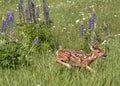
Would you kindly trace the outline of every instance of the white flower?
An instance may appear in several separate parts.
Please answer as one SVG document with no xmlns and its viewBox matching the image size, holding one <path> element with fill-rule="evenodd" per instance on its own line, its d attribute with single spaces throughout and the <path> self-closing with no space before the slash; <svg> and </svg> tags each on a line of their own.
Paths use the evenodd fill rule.
<svg viewBox="0 0 120 86">
<path fill-rule="evenodd" d="M 67 3 L 71 3 L 71 1 L 67 1 Z"/>
<path fill-rule="evenodd" d="M 84 21 L 86 18 L 83 18 Z"/>
<path fill-rule="evenodd" d="M 117 35 L 120 36 L 120 34 Z"/>
<path fill-rule="evenodd" d="M 114 15 L 114 17 L 117 17 L 117 15 Z"/>
<path fill-rule="evenodd" d="M 79 19 L 74 22 L 79 23 L 80 20 Z"/>
<path fill-rule="evenodd" d="M 51 27 L 54 28 L 55 28 L 55 26 Z"/>
<path fill-rule="evenodd" d="M 38 22 L 39 21 L 42 19 L 38 18 Z"/>
<path fill-rule="evenodd" d="M 120 36 L 120 34 L 116 34 L 116 35 L 113 36 L 115 37 Z"/>
<path fill-rule="evenodd" d="M 94 5 L 91 5 L 90 8 L 94 8 Z"/>
<path fill-rule="evenodd" d="M 102 43 L 102 45 L 106 43 L 107 41 L 105 39 Z"/>
<path fill-rule="evenodd" d="M 64 27 L 63 29 L 65 30 L 67 28 Z"/>
<path fill-rule="evenodd" d="M 117 35 L 114 35 L 114 37 L 117 37 Z"/>
</svg>

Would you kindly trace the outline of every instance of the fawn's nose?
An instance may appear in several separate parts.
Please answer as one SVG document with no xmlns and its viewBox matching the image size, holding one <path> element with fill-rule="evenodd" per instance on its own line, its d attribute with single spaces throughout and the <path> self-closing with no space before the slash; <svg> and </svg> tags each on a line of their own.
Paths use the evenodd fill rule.
<svg viewBox="0 0 120 86">
<path fill-rule="evenodd" d="M 103 57 L 107 57 L 106 53 L 105 55 L 104 53 Z"/>
</svg>

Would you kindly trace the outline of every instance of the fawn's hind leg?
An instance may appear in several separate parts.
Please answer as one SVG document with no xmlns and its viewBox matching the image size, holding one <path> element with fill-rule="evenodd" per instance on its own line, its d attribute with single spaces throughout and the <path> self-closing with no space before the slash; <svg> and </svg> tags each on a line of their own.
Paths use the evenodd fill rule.
<svg viewBox="0 0 120 86">
<path fill-rule="evenodd" d="M 67 63 L 64 62 L 65 59 L 57 57 L 56 58 L 55 60 L 57 60 L 55 61 L 61 64 L 67 66 L 65 67 L 71 68 L 71 65 Z"/>
</svg>

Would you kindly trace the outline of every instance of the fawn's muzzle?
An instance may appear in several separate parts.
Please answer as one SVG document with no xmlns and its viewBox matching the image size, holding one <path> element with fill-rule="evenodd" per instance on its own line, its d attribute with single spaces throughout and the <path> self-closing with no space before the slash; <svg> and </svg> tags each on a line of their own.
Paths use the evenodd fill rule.
<svg viewBox="0 0 120 86">
<path fill-rule="evenodd" d="M 106 53 L 105 55 L 104 53 L 103 58 L 107 57 Z"/>
</svg>

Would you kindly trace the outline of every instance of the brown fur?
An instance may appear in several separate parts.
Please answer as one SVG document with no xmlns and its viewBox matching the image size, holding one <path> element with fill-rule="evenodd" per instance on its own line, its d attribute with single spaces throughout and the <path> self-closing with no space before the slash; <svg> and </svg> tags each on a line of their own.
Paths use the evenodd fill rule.
<svg viewBox="0 0 120 86">
<path fill-rule="evenodd" d="M 95 72 L 92 68 L 91 69 L 89 65 L 97 58 L 100 57 L 106 57 L 106 55 L 101 49 L 97 47 L 95 43 L 94 43 L 90 44 L 90 46 L 91 52 L 89 54 L 82 51 L 75 50 L 69 49 L 60 49 L 57 51 L 57 55 L 55 59 L 56 61 L 57 62 L 61 64 L 67 66 L 65 67 L 71 68 L 71 65 L 68 63 L 64 61 L 69 61 L 75 64 L 80 68 L 80 67 L 84 67 L 91 72 Z"/>
</svg>

